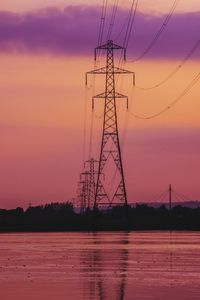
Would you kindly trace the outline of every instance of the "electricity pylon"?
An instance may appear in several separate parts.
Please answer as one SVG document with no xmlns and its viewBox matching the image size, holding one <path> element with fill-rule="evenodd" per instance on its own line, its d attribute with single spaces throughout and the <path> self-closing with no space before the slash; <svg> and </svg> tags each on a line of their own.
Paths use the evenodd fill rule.
<svg viewBox="0 0 200 300">
<path fill-rule="evenodd" d="M 78 198 L 79 202 L 80 210 L 83 214 L 86 210 L 91 209 L 93 209 L 95 200 L 96 179 L 98 173 L 97 173 L 95 165 L 99 162 L 92 158 L 85 162 L 84 168 L 85 166 L 85 171 L 80 174 L 79 188 L 78 193 Z"/>
<path fill-rule="evenodd" d="M 87 208 L 88 196 L 88 186 L 89 176 L 89 172 L 84 172 L 80 174 L 79 188 L 78 195 L 78 201 L 79 201 L 78 205 L 80 208 L 80 212 L 83 213 L 85 212 Z"/>
<path fill-rule="evenodd" d="M 88 171 L 89 175 L 88 182 L 88 197 L 87 195 L 88 201 L 88 207 L 89 209 L 93 209 L 95 201 L 95 197 L 96 183 L 96 177 L 98 173 L 96 170 L 95 165 L 99 162 L 93 158 L 92 158 L 85 162 L 86 170 L 88 165 L 89 170 Z"/>
<path fill-rule="evenodd" d="M 122 204 L 127 206 L 127 196 L 125 182 L 124 172 L 123 168 L 120 144 L 118 130 L 117 114 L 116 103 L 116 99 L 119 98 L 120 99 L 125 98 L 127 102 L 127 110 L 128 108 L 128 97 L 120 93 L 116 92 L 115 87 L 115 74 L 133 74 L 133 84 L 135 80 L 134 73 L 114 66 L 114 50 L 119 50 L 123 51 L 125 61 L 126 57 L 126 48 L 114 44 L 112 40 L 108 40 L 106 44 L 99 46 L 95 49 L 95 61 L 97 60 L 97 51 L 106 51 L 106 66 L 86 73 L 86 85 L 87 83 L 87 74 L 104 74 L 106 78 L 105 83 L 105 92 L 97 95 L 93 97 L 92 104 L 92 109 L 94 109 L 94 99 L 104 99 L 104 109 L 103 128 L 101 146 L 97 179 L 95 195 L 94 207 L 101 205 L 105 206 L 109 206 Z M 118 178 L 118 182 L 115 188 L 116 188 L 115 192 L 111 196 L 106 190 L 105 185 L 102 179 L 102 174 L 105 174 L 105 167 L 110 158 L 114 164 Z M 105 182 L 110 176 L 105 177 Z"/>
<path fill-rule="evenodd" d="M 169 196 L 169 208 L 171 211 L 172 205 L 172 186 L 173 185 L 169 184 L 169 190 L 168 188 Z"/>
</svg>

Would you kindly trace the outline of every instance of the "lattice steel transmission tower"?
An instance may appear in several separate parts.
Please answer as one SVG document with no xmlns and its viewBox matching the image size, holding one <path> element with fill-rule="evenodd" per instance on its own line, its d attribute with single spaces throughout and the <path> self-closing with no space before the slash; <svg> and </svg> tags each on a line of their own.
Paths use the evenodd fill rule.
<svg viewBox="0 0 200 300">
<path fill-rule="evenodd" d="M 106 66 L 86 73 L 86 85 L 87 83 L 87 74 L 105 74 L 105 92 L 104 92 L 93 97 L 92 104 L 92 109 L 94 109 L 94 100 L 99 98 L 104 100 L 104 107 L 103 128 L 99 161 L 95 195 L 94 208 L 100 205 L 109 206 L 122 204 L 128 206 L 124 173 L 121 152 L 118 130 L 117 112 L 116 105 L 116 98 L 120 99 L 125 98 L 127 102 L 127 110 L 128 108 L 128 97 L 115 91 L 115 74 L 133 74 L 133 84 L 135 81 L 134 73 L 114 66 L 114 50 L 119 50 L 123 51 L 124 61 L 126 58 L 126 49 L 113 43 L 110 39 L 106 44 L 99 46 L 95 49 L 95 61 L 97 60 L 97 51 L 106 51 Z M 105 183 L 110 179 L 110 174 L 106 175 L 105 167 L 108 163 L 108 170 L 111 162 L 111 160 L 114 165 L 117 181 L 114 192 L 109 194 L 108 190 L 108 185 Z M 105 176 L 105 180 L 103 180 L 103 173 Z"/>
<path fill-rule="evenodd" d="M 95 165 L 98 164 L 98 161 L 93 158 L 92 158 L 85 162 L 86 168 L 87 170 L 87 165 L 89 169 L 88 170 L 89 175 L 88 182 L 88 194 L 87 199 L 88 197 L 88 207 L 89 209 L 93 209 L 95 201 L 96 182 L 96 176 L 98 175 L 98 171 L 97 173 Z"/>
<path fill-rule="evenodd" d="M 98 164 L 98 160 L 97 162 L 94 158 L 92 158 L 88 160 L 84 163 L 85 171 L 80 174 L 79 188 L 78 191 L 78 206 L 80 207 L 80 211 L 83 213 L 88 209 L 92 210 L 94 206 L 95 198 L 96 182 L 96 178 L 98 173 L 96 170 L 96 166 L 94 165 Z"/>
<path fill-rule="evenodd" d="M 80 212 L 83 213 L 86 211 L 88 203 L 88 190 L 89 172 L 84 172 L 80 174 L 80 178 L 78 190 L 78 207 L 80 208 Z"/>
</svg>

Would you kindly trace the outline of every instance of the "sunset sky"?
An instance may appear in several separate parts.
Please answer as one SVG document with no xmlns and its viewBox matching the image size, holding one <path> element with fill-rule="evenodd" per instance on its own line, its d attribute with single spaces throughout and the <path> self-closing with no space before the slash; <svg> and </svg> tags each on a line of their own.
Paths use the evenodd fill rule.
<svg viewBox="0 0 200 300">
<path fill-rule="evenodd" d="M 88 149 L 91 113 L 91 96 L 103 90 L 103 79 L 95 78 L 95 88 L 90 79 L 88 89 L 85 88 L 85 72 L 92 70 L 94 66 L 93 51 L 97 44 L 102 1 L 38 0 L 1 0 L 0 7 L 0 108 L 0 136 L 1 140 L 0 171 L 0 208 L 26 207 L 31 203 L 35 205 L 53 201 L 65 201 L 76 197 L 79 174 L 83 166 L 83 160 L 88 158 Z M 120 137 L 124 141 L 122 150 L 129 202 L 145 202 L 157 200 L 155 196 L 166 190 L 169 183 L 180 193 L 188 195 L 188 199 L 200 200 L 200 81 L 171 109 L 156 118 L 148 120 L 135 119 L 132 115 L 149 116 L 169 106 L 172 101 L 177 98 L 199 72 L 200 44 L 191 57 L 173 77 L 160 87 L 146 91 L 131 87 L 131 79 L 120 78 L 117 84 L 118 91 L 129 96 L 130 106 L 127 113 L 125 103 L 118 103 Z M 183 0 L 179 2 L 171 19 L 155 45 L 142 59 L 134 63 L 134 59 L 144 52 L 161 26 L 174 1 L 150 0 L 140 0 L 127 52 L 127 61 L 122 67 L 135 72 L 137 86 L 150 87 L 165 79 L 182 61 L 200 38 L 200 0 Z M 112 36 L 115 43 L 122 44 L 125 32 L 121 30 L 130 10 L 132 0 L 120 1 Z M 102 104 L 99 99 L 95 109 L 92 155 L 98 159 L 100 134 L 102 119 Z M 103 41 L 105 42 L 114 0 L 108 0 L 107 22 Z M 85 109 L 86 111 L 86 139 L 84 148 L 84 131 Z M 103 55 L 99 64 L 104 65 Z"/>
</svg>

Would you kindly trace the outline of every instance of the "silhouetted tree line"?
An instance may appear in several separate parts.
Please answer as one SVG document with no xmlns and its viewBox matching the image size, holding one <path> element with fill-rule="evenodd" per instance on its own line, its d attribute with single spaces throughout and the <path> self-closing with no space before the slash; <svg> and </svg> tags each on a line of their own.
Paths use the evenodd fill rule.
<svg viewBox="0 0 200 300">
<path fill-rule="evenodd" d="M 103 210 L 96 209 L 92 211 L 88 210 L 83 213 L 77 213 L 74 209 L 72 203 L 53 203 L 45 205 L 30 207 L 25 210 L 19 207 L 11 210 L 0 209 L 0 232 L 35 231 L 67 231 L 84 230 L 88 231 L 103 230 L 200 230 L 200 208 L 191 208 L 180 206 L 176 206 L 170 210 L 163 205 L 158 208 L 151 207 L 146 205 L 138 205 L 135 207 L 116 206 L 111 209 Z"/>
</svg>

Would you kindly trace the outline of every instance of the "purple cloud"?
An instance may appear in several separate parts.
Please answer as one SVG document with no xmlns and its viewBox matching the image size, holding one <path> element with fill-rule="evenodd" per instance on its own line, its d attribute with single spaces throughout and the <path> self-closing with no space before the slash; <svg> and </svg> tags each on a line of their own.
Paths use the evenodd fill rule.
<svg viewBox="0 0 200 300">
<path fill-rule="evenodd" d="M 38 53 L 48 53 L 58 55 L 90 55 L 97 43 L 101 11 L 100 7 L 94 7 L 84 6 L 80 7 L 76 6 L 69 6 L 62 10 L 57 8 L 48 8 L 33 12 L 24 13 L 0 12 L 0 52 L 25 52 L 37 54 Z M 199 31 L 200 25 L 200 12 L 194 13 L 174 14 L 168 25 L 165 29 L 159 40 L 145 58 L 178 58 L 184 56 L 191 48 L 195 41 L 200 39 Z M 161 26 L 164 20 L 164 16 L 152 16 L 137 12 L 132 34 L 129 45 L 128 54 L 130 58 L 136 57 L 142 53 L 146 49 Z M 119 9 L 116 16 L 116 21 L 112 35 L 112 39 L 117 43 L 123 43 L 125 32 L 121 30 L 126 21 L 129 12 L 125 10 Z M 111 9 L 109 9 L 107 21 L 105 25 L 105 33 L 108 32 L 109 20 L 110 22 Z M 200 51 L 198 48 L 193 57 L 200 58 Z M 106 33 L 103 40 L 106 41 Z"/>
</svg>

